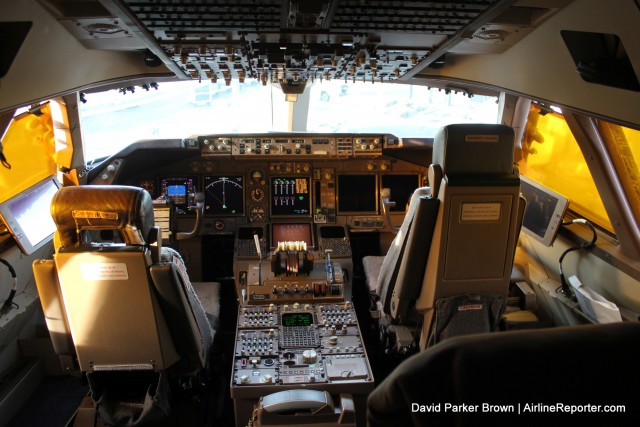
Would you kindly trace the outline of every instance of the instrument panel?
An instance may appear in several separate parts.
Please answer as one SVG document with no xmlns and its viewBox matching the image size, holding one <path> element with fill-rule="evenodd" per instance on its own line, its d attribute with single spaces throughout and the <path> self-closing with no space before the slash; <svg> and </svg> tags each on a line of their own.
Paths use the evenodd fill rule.
<svg viewBox="0 0 640 427">
<path fill-rule="evenodd" d="M 390 156 L 401 148 L 402 142 L 392 135 L 378 134 L 244 134 L 196 136 L 178 141 L 178 145 L 171 148 L 176 154 L 158 156 L 158 164 L 154 164 L 156 154 L 168 149 L 166 141 L 158 139 L 157 144 L 163 148 L 153 148 L 154 141 L 147 141 L 149 151 L 137 160 L 116 156 L 111 164 L 118 163 L 112 176 L 105 172 L 91 183 L 136 185 L 147 189 L 155 200 L 170 202 L 175 208 L 176 217 L 189 218 L 195 214 L 188 208 L 196 203 L 196 193 L 203 193 L 205 223 L 201 234 L 229 233 L 245 224 L 267 224 L 272 221 L 297 219 L 318 224 L 346 225 L 354 231 L 366 231 L 384 229 L 381 213 L 380 196 L 382 188 L 390 188 L 396 206 L 392 212 L 402 214 L 414 189 L 427 183 L 428 161 L 420 164 Z"/>
</svg>

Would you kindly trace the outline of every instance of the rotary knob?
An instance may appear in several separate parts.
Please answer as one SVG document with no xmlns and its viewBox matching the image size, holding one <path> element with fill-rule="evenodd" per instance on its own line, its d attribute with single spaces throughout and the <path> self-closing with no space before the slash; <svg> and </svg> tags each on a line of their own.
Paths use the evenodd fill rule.
<svg viewBox="0 0 640 427">
<path fill-rule="evenodd" d="M 272 375 L 268 374 L 265 374 L 262 378 L 263 382 L 269 384 L 273 382 L 273 378 Z"/>
<path fill-rule="evenodd" d="M 302 353 L 303 361 L 304 363 L 308 364 L 312 364 L 316 363 L 317 359 L 317 353 L 315 350 L 309 349 L 310 350 L 306 350 Z"/>
</svg>

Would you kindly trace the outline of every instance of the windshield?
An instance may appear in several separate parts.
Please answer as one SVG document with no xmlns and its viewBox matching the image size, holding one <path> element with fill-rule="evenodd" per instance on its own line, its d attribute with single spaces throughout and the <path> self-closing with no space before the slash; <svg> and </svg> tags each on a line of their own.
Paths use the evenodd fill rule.
<svg viewBox="0 0 640 427">
<path fill-rule="evenodd" d="M 85 159 L 89 161 L 111 155 L 139 139 L 182 138 L 194 135 L 233 133 L 259 133 L 276 131 L 315 132 L 363 132 L 388 133 L 401 137 L 432 137 L 438 128 L 446 124 L 469 122 L 496 123 L 498 118 L 497 97 L 474 96 L 470 98 L 463 94 L 411 85 L 363 82 L 323 81 L 316 80 L 295 103 L 288 102 L 279 87 L 252 80 L 244 83 L 233 81 L 228 85 L 223 82 L 212 83 L 193 81 L 163 83 L 156 89 L 114 90 L 83 95 L 86 102 L 80 104 L 80 112 Z M 307 119 L 302 121 L 287 117 L 294 114 Z"/>
</svg>

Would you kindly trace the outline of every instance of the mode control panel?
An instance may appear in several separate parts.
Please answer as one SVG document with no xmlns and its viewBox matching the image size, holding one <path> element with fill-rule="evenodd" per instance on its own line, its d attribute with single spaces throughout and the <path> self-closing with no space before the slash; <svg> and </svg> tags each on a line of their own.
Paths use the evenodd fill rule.
<svg viewBox="0 0 640 427">
<path fill-rule="evenodd" d="M 363 156 L 380 156 L 386 141 L 395 142 L 396 138 L 391 135 L 369 134 L 319 134 L 311 135 L 299 134 L 254 134 L 241 136 L 227 135 L 209 135 L 193 137 L 187 141 L 193 142 L 197 139 L 203 156 L 231 156 L 252 159 L 268 157 L 300 157 L 329 158 Z"/>
</svg>

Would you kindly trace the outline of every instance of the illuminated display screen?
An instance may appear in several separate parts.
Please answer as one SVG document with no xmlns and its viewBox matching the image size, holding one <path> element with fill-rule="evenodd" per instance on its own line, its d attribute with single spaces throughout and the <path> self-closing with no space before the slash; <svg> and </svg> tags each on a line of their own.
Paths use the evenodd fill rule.
<svg viewBox="0 0 640 427">
<path fill-rule="evenodd" d="M 204 176 L 204 183 L 205 205 L 205 214 L 218 215 L 240 215 L 244 214 L 244 180 L 242 176 Z"/>
<path fill-rule="evenodd" d="M 51 200 L 59 188 L 57 181 L 52 177 L 11 198 L 0 207 L 0 212 L 7 226 L 14 236 L 18 244 L 26 254 L 30 254 L 50 240 L 56 228 L 50 213 Z"/>
<path fill-rule="evenodd" d="M 177 204 L 184 204 L 187 200 L 187 190 L 185 185 L 167 185 L 167 196 L 173 201 Z"/>
<path fill-rule="evenodd" d="M 547 189 L 532 181 L 530 181 L 522 175 L 521 180 L 521 192 L 527 203 L 523 221 L 523 227 L 527 231 L 535 238 L 547 246 L 551 245 L 555 237 L 568 203 L 567 199 L 559 194 Z"/>
<path fill-rule="evenodd" d="M 419 187 L 419 176 L 416 174 L 408 174 L 404 175 L 381 175 L 381 188 L 390 188 L 390 200 L 396 203 L 396 206 L 390 209 L 392 211 L 397 211 L 402 212 L 406 210 L 406 208 L 415 189 Z"/>
<path fill-rule="evenodd" d="M 311 210 L 310 185 L 310 179 L 307 177 L 271 177 L 271 212 L 272 216 L 310 216 Z"/>
<path fill-rule="evenodd" d="M 369 174 L 367 175 L 338 175 L 338 213 L 377 213 L 378 202 L 377 200 L 378 196 L 376 175 Z"/>
<path fill-rule="evenodd" d="M 281 315 L 282 319 L 282 326 L 287 327 L 305 326 L 309 326 L 313 325 L 313 318 L 311 313 L 285 313 Z"/>
<path fill-rule="evenodd" d="M 190 213 L 189 212 L 187 207 L 195 205 L 195 195 L 197 191 L 196 178 L 192 177 L 165 177 L 160 180 L 161 195 L 174 203 L 177 213 L 182 214 Z"/>
<path fill-rule="evenodd" d="M 278 242 L 293 241 L 299 241 L 306 242 L 308 248 L 309 247 L 313 246 L 312 232 L 310 223 L 273 223 L 271 227 L 272 229 L 272 246 L 275 247 Z"/>
</svg>

